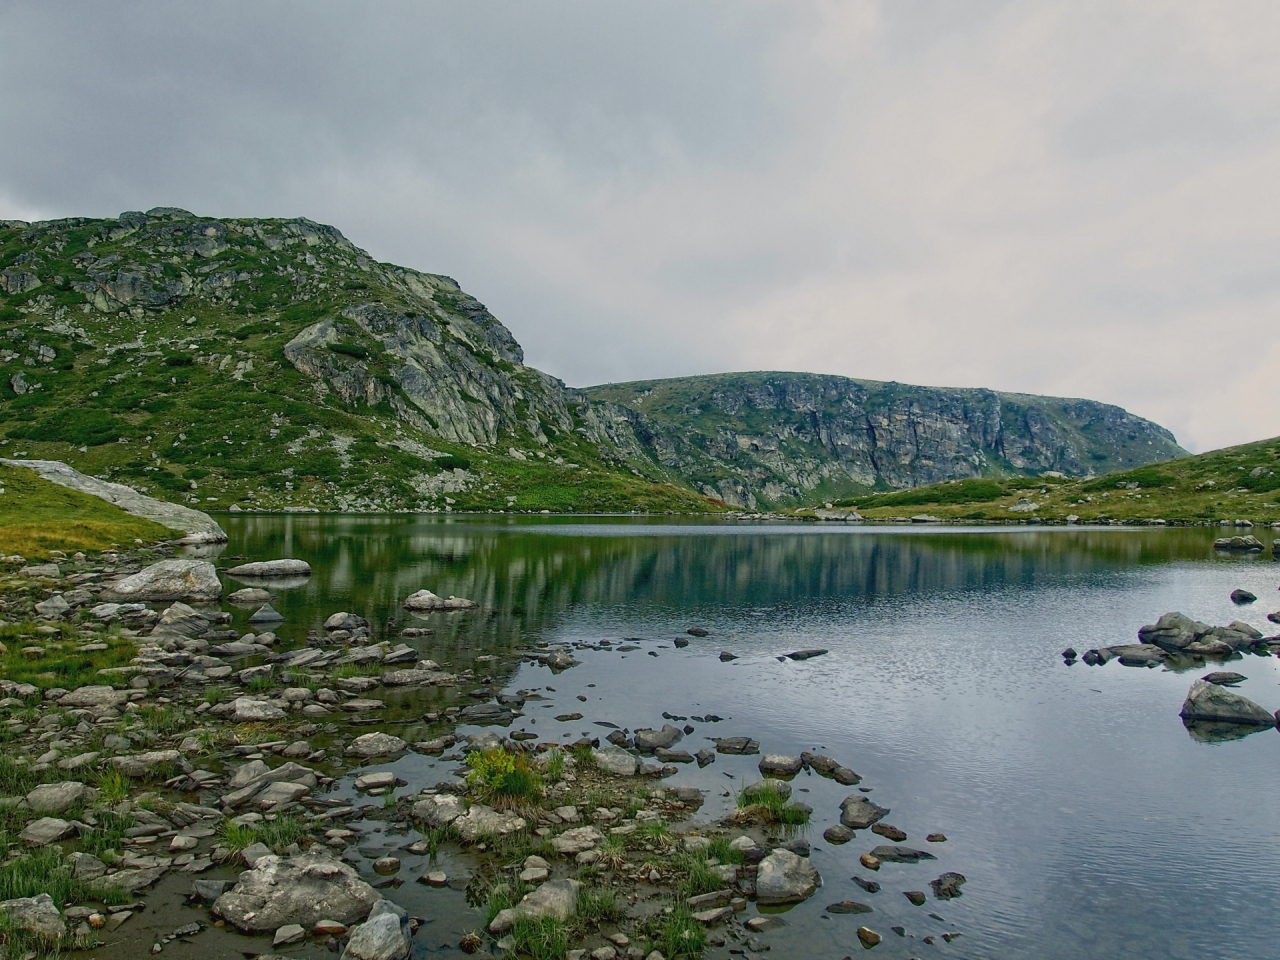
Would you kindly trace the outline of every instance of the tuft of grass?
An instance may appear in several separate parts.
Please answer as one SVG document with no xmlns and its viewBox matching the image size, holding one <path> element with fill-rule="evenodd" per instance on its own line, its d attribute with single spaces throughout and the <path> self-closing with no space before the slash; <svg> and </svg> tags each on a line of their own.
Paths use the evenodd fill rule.
<svg viewBox="0 0 1280 960">
<path fill-rule="evenodd" d="M 138 710 L 135 715 L 140 718 L 145 729 L 159 737 L 166 737 L 185 729 L 188 725 L 186 716 L 179 711 L 167 706 L 154 705 L 144 707 Z"/>
<path fill-rule="evenodd" d="M 129 785 L 126 777 L 118 768 L 108 766 L 100 773 L 97 779 L 100 800 L 109 804 L 115 804 L 128 798 L 129 790 Z"/>
<path fill-rule="evenodd" d="M 257 675 L 251 678 L 246 686 L 248 693 L 260 694 L 271 690 L 276 684 L 275 676 L 268 674 L 264 675 Z"/>
<path fill-rule="evenodd" d="M 613 869 L 618 869 L 626 859 L 626 850 L 622 841 L 616 837 L 608 837 L 595 848 L 599 854 L 598 862 Z"/>
<path fill-rule="evenodd" d="M 586 745 L 571 747 L 572 756 L 578 768 L 582 770 L 591 770 L 596 767 L 596 763 L 592 748 Z"/>
<path fill-rule="evenodd" d="M 212 705 L 216 705 L 227 698 L 229 691 L 224 687 L 220 685 L 209 686 L 205 691 L 205 701 Z"/>
<path fill-rule="evenodd" d="M 233 852 L 238 852 L 258 841 L 257 832 L 251 825 L 234 823 L 225 819 L 218 827 L 217 836 L 222 845 L 226 846 Z"/>
<path fill-rule="evenodd" d="M 589 886 L 585 884 L 578 888 L 576 914 L 579 919 L 589 924 L 598 924 L 602 922 L 615 921 L 621 918 L 624 912 L 618 901 L 614 891 L 604 888 Z"/>
<path fill-rule="evenodd" d="M 658 948 L 668 960 L 695 960 L 703 955 L 706 945 L 706 930 L 695 920 L 686 906 L 680 902 L 660 925 L 656 940 Z"/>
<path fill-rule="evenodd" d="M 769 787 L 771 781 L 767 779 L 744 786 L 737 796 L 737 808 L 745 813 L 759 817 L 768 823 L 795 826 L 808 824 L 811 814 L 807 808 L 792 803 L 789 797 Z"/>
<path fill-rule="evenodd" d="M 700 855 L 694 854 L 683 857 L 679 864 L 683 869 L 684 877 L 680 885 L 684 897 L 690 897 L 712 892 L 724 888 L 724 882 L 712 869 L 707 859 Z"/>
<path fill-rule="evenodd" d="M 537 798 L 541 791 L 541 778 L 524 755 L 511 753 L 502 749 L 475 751 L 467 755 L 467 763 L 471 770 L 467 782 L 480 791 L 487 799 L 528 800 Z"/>
<path fill-rule="evenodd" d="M 569 929 L 565 923 L 553 917 L 522 917 L 515 920 L 511 933 L 515 943 L 515 952 L 520 955 L 526 955 L 535 960 L 563 960 L 567 953 L 569 941 Z"/>
<path fill-rule="evenodd" d="M 557 782 L 563 778 L 565 767 L 565 758 L 563 752 L 558 749 L 554 749 L 545 754 L 544 767 L 547 779 L 552 782 Z"/>
<path fill-rule="evenodd" d="M 106 855 L 117 854 L 126 831 L 133 825 L 133 817 L 129 815 L 119 815 L 110 812 L 96 813 L 98 826 L 80 835 L 79 850 L 102 858 Z"/>
<path fill-rule="evenodd" d="M 486 913 L 485 926 L 488 927 L 499 913 L 516 905 L 523 895 L 522 885 L 514 885 L 504 882 L 494 884 L 488 889 L 485 904 Z"/>
<path fill-rule="evenodd" d="M 233 852 L 240 851 L 254 843 L 261 842 L 278 854 L 282 854 L 290 844 L 298 843 L 311 834 L 306 822 L 300 818 L 289 814 L 281 814 L 274 820 L 261 822 L 257 824 L 238 824 L 223 820 L 218 829 L 218 839 Z"/>
<path fill-rule="evenodd" d="M 721 836 L 711 838 L 709 847 L 706 852 L 709 857 L 726 864 L 741 865 L 745 863 L 745 854 L 742 850 L 732 847 L 728 838 Z"/>
</svg>

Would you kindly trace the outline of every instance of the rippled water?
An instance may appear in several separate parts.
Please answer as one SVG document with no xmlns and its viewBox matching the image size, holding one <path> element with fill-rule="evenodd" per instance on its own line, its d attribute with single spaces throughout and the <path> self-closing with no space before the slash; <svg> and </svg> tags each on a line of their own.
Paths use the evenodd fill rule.
<svg viewBox="0 0 1280 960">
<path fill-rule="evenodd" d="M 699 727 L 682 745 L 697 751 L 706 736 L 751 735 L 770 753 L 820 749 L 854 768 L 913 846 L 928 847 L 938 861 L 881 868 L 882 892 L 869 896 L 852 883 L 859 854 L 882 840 L 868 834 L 835 848 L 820 839 L 850 789 L 804 774 L 794 783 L 816 814 L 808 834 L 825 887 L 786 916 L 788 927 L 767 937 L 776 957 L 840 958 L 862 950 L 853 931 L 863 922 L 886 937 L 874 953 L 887 957 L 1276 957 L 1276 865 L 1280 860 L 1280 735 L 1271 731 L 1220 744 L 1193 741 L 1176 716 L 1192 679 L 1204 673 L 1062 664 L 1060 650 L 1135 641 L 1137 628 L 1174 608 L 1214 624 L 1241 618 L 1270 633 L 1264 614 L 1280 606 L 1277 567 L 1267 558 L 1215 557 L 1212 530 L 873 528 L 574 520 L 494 522 L 487 518 L 228 517 L 229 554 L 300 557 L 312 563 L 316 575 L 275 604 L 289 619 L 278 633 L 299 638 L 337 609 L 359 612 L 389 634 L 408 624 L 397 603 L 421 587 L 478 600 L 482 612 L 433 617 L 436 636 L 412 642 L 427 656 L 461 666 L 518 642 L 646 638 L 633 653 L 582 651 L 582 665 L 555 677 L 544 668 L 524 664 L 502 676 L 510 690 L 555 687 L 542 704 L 532 700 L 517 723 L 549 740 L 600 732 L 596 719 L 628 727 L 662 725 L 662 714 L 718 714 L 725 721 Z M 410 883 L 394 896 L 439 921 L 418 937 L 420 950 L 434 952 L 483 919 L 465 912 L 459 892 L 424 891 Z M 721 757 L 707 769 L 685 768 L 673 781 L 711 788 L 710 812 L 755 771 L 756 758 Z M 1239 691 L 1272 710 L 1280 706 L 1276 659 L 1250 656 L 1229 666 L 1249 677 Z M 901 891 L 922 889 L 945 869 L 967 876 L 962 898 L 913 907 Z M 440 778 L 448 765 L 411 756 L 399 768 L 415 788 Z M 822 906 L 845 898 L 872 904 L 870 916 L 826 916 Z M 776 656 L 801 647 L 826 647 L 830 654 L 803 662 L 779 661 Z M 694 624 L 712 634 L 677 650 L 670 641 Z M 1262 599 L 1240 609 L 1227 598 L 1233 587 L 1249 588 Z M 550 719 L 571 708 L 586 715 L 570 725 Z M 962 934 L 950 943 L 922 944 L 945 931 Z M 946 844 L 922 843 L 932 830 L 948 835 Z M 400 703 L 403 718 L 422 706 Z M 740 657 L 722 664 L 722 649 Z"/>
</svg>

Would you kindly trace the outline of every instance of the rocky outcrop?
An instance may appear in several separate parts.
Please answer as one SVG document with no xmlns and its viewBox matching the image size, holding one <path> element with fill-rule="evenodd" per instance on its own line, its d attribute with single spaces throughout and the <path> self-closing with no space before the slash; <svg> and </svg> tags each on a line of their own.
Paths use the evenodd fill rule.
<svg viewBox="0 0 1280 960">
<path fill-rule="evenodd" d="M 595 386 L 581 391 L 597 409 L 593 423 L 600 437 L 622 451 L 639 449 L 709 495 L 743 507 L 803 500 L 815 489 L 883 485 L 900 488 L 988 475 L 1060 473 L 1071 476 L 1138 466 L 1185 454 L 1168 430 L 1113 406 L 1092 401 L 1002 393 L 990 390 L 933 388 L 819 375 L 768 372 L 719 375 Z"/>
<path fill-rule="evenodd" d="M 98 497 L 117 506 L 127 513 L 152 521 L 168 528 L 184 532 L 192 542 L 218 543 L 227 541 L 227 534 L 208 514 L 180 505 L 158 500 L 140 493 L 125 485 L 105 481 L 80 473 L 63 462 L 48 460 L 19 460 L 0 459 L 0 464 L 30 469 L 44 479 L 64 487 Z"/>
</svg>

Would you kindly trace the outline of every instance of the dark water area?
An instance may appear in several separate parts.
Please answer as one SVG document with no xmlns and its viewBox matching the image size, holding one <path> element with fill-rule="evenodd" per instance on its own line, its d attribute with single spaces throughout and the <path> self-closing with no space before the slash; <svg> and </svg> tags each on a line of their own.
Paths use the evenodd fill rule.
<svg viewBox="0 0 1280 960">
<path fill-rule="evenodd" d="M 766 936 L 774 957 L 840 958 L 862 953 L 855 929 L 864 923 L 885 937 L 874 953 L 887 957 L 1267 957 L 1277 955 L 1276 879 L 1280 834 L 1273 808 L 1280 793 L 1280 734 L 1273 730 L 1226 742 L 1199 742 L 1183 726 L 1177 714 L 1191 682 L 1214 665 L 1181 670 L 1063 665 L 1060 650 L 1135 642 L 1137 629 L 1173 609 L 1214 624 L 1241 619 L 1271 634 L 1265 614 L 1280 607 L 1280 567 L 1266 557 L 1215 556 L 1212 529 L 883 528 L 541 518 L 257 516 L 227 516 L 228 556 L 305 558 L 315 574 L 274 602 L 288 620 L 276 632 L 297 641 L 337 609 L 361 614 L 392 640 L 404 626 L 431 626 L 435 635 L 410 641 L 425 657 L 479 669 L 493 655 L 492 675 L 509 689 L 541 690 L 512 725 L 560 741 L 607 732 L 595 720 L 627 727 L 662 726 L 662 714 L 722 716 L 721 723 L 698 723 L 680 746 L 696 752 L 709 736 L 752 735 L 767 754 L 819 750 L 854 768 L 912 845 L 938 856 L 922 864 L 886 864 L 874 876 L 860 867 L 857 855 L 884 841 L 866 832 L 839 848 L 821 839 L 851 789 L 804 773 L 792 785 L 816 813 L 806 835 L 825 884 L 814 897 L 784 914 L 787 926 Z M 417 941 L 424 957 L 446 949 L 484 920 L 456 893 L 408 885 L 390 895 L 436 920 Z M 685 767 L 667 782 L 708 788 L 704 818 L 727 812 L 760 758 L 721 756 L 705 769 Z M 543 641 L 576 643 L 643 637 L 633 652 L 578 650 L 581 665 L 560 674 L 501 656 L 514 646 Z M 1247 656 L 1225 666 L 1249 677 L 1237 690 L 1271 710 L 1280 706 L 1277 659 Z M 480 611 L 415 618 L 398 609 L 403 597 L 422 588 L 477 600 Z M 953 869 L 968 877 L 961 898 L 915 907 L 902 895 Z M 415 790 L 444 777 L 451 765 L 413 754 L 393 765 Z M 857 916 L 827 915 L 824 905 L 842 900 L 868 902 L 876 912 Z M 829 649 L 827 655 L 797 663 L 777 656 L 809 646 Z M 680 650 L 672 641 L 696 624 L 711 632 Z M 1239 608 L 1228 597 L 1236 586 L 1254 591 L 1259 602 Z M 853 875 L 873 876 L 884 889 L 869 895 L 852 882 Z M 571 709 L 585 714 L 580 722 L 556 723 L 552 718 Z M 946 844 L 923 843 L 934 830 L 947 834 Z"/>
</svg>

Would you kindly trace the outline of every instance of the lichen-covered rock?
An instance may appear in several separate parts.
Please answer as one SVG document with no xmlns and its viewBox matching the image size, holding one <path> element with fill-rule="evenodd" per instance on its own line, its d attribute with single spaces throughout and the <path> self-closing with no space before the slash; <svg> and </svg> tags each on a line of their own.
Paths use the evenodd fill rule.
<svg viewBox="0 0 1280 960">
<path fill-rule="evenodd" d="M 813 894 L 821 883 L 821 878 L 816 868 L 805 857 L 801 857 L 787 850 L 778 848 L 760 862 L 756 882 L 757 902 L 762 905 L 777 905 L 801 902 Z"/>
<path fill-rule="evenodd" d="M 346 754 L 368 758 L 382 756 L 389 756 L 403 752 L 407 747 L 406 742 L 398 737 L 381 732 L 375 732 L 356 737 L 347 748 Z"/>
</svg>

